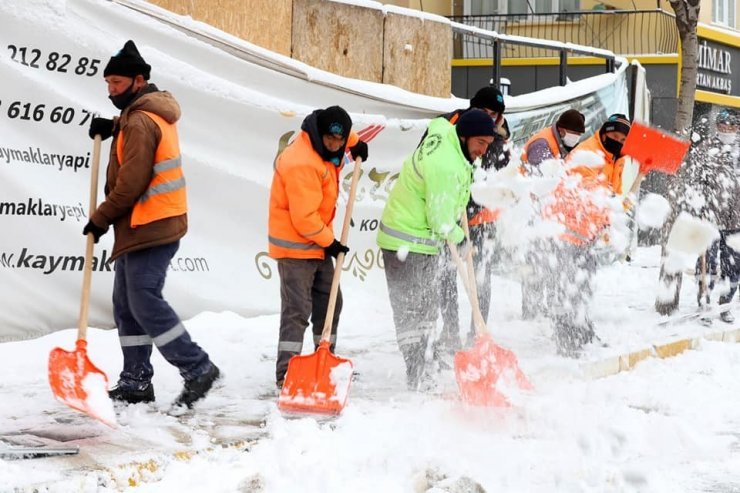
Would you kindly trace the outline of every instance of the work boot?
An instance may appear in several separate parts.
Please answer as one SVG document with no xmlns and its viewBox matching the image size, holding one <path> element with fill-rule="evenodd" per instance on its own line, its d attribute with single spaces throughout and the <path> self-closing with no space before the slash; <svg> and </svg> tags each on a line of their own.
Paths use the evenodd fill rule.
<svg viewBox="0 0 740 493">
<path fill-rule="evenodd" d="M 147 383 L 143 388 L 139 389 L 132 387 L 123 387 L 119 384 L 108 392 L 110 399 L 116 402 L 120 402 L 130 404 L 155 402 L 155 396 L 153 387 L 151 383 Z"/>
<path fill-rule="evenodd" d="M 730 324 L 734 323 L 735 319 L 733 315 L 730 311 L 726 311 L 721 313 L 720 314 L 720 319 L 724 322 Z"/>
<path fill-rule="evenodd" d="M 217 366 L 211 363 L 211 366 L 207 372 L 201 376 L 195 379 L 185 381 L 183 390 L 175 401 L 173 406 L 184 406 L 188 408 L 192 408 L 193 404 L 197 401 L 204 398 L 210 390 L 215 382 L 220 376 L 220 371 Z"/>
</svg>

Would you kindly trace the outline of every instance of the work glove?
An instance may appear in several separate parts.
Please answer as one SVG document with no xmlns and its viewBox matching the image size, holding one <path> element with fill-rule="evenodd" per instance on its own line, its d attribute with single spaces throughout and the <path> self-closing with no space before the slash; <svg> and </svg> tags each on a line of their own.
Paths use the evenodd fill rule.
<svg viewBox="0 0 740 493">
<path fill-rule="evenodd" d="M 349 248 L 347 246 L 343 245 L 337 240 L 335 239 L 329 246 L 324 248 L 325 252 L 329 255 L 335 258 L 340 254 L 338 253 L 344 253 L 345 255 L 349 252 Z"/>
<path fill-rule="evenodd" d="M 353 159 L 357 159 L 359 156 L 365 162 L 368 158 L 369 154 L 368 153 L 368 147 L 366 142 L 359 140 L 355 145 L 349 148 L 350 153 Z"/>
<path fill-rule="evenodd" d="M 90 219 L 83 229 L 83 235 L 87 236 L 89 233 L 93 234 L 94 239 L 94 243 L 98 243 L 100 237 L 106 233 L 108 229 L 107 227 L 103 228 L 98 226 Z"/>
<path fill-rule="evenodd" d="M 89 135 L 91 139 L 94 139 L 95 135 L 100 135 L 102 140 L 105 140 L 111 137 L 113 134 L 114 121 L 110 119 L 96 117 L 91 120 L 89 131 Z"/>
</svg>

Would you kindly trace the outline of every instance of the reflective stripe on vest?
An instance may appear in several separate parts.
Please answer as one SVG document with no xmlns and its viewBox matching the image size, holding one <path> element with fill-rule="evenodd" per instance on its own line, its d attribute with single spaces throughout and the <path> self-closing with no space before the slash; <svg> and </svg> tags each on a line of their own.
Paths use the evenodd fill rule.
<svg viewBox="0 0 740 493">
<path fill-rule="evenodd" d="M 136 110 L 145 114 L 157 124 L 161 133 L 161 138 L 155 153 L 152 177 L 147 189 L 138 200 L 133 209 L 130 224 L 132 228 L 162 219 L 181 215 L 187 213 L 186 184 L 182 169 L 178 135 L 175 124 L 170 124 L 158 115 L 149 111 Z M 124 145 L 124 135 L 122 130 L 118 135 L 116 149 L 119 165 L 122 165 Z"/>
<path fill-rule="evenodd" d="M 416 237 L 407 233 L 399 231 L 389 227 L 382 222 L 381 222 L 379 227 L 381 231 L 390 236 L 403 241 L 435 247 L 439 247 L 441 243 L 437 241 L 429 239 L 424 238 Z"/>
</svg>

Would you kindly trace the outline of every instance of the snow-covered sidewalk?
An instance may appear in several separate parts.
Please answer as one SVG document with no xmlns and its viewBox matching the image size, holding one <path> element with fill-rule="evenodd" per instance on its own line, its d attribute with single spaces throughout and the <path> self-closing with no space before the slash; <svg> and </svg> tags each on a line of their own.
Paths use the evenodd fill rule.
<svg viewBox="0 0 740 493">
<path fill-rule="evenodd" d="M 231 313 L 203 313 L 187 322 L 188 329 L 226 374 L 221 385 L 187 417 L 177 418 L 162 413 L 182 388 L 178 373 L 154 352 L 156 406 L 136 405 L 119 410 L 119 429 L 111 429 L 55 402 L 46 379 L 46 361 L 51 347 L 72 348 L 76 332 L 67 329 L 41 339 L 0 345 L 5 377 L 0 384 L 0 437 L 28 433 L 80 446 L 79 456 L 0 462 L 0 491 L 118 491 L 137 485 L 136 491 L 282 492 L 399 491 L 732 491 L 740 485 L 740 413 L 740 345 L 703 341 L 697 349 L 668 360 L 647 359 L 630 372 L 596 380 L 584 378 L 582 367 L 666 341 L 734 327 L 716 321 L 712 330 L 694 321 L 679 325 L 655 326 L 661 319 L 652 309 L 657 281 L 658 249 L 639 249 L 632 264 L 617 263 L 599 272 L 593 312 L 597 333 L 609 347 L 589 347 L 581 361 L 556 357 L 548 321 L 521 322 L 518 282 L 495 276 L 493 310 L 488 323 L 497 341 L 515 351 L 536 388 L 531 394 L 515 396 L 516 406 L 509 410 L 469 409 L 455 399 L 405 392 L 403 362 L 397 348 L 383 276 L 368 276 L 362 290 L 346 290 L 337 354 L 351 358 L 358 373 L 345 412 L 336 420 L 284 419 L 277 410 L 273 376 L 278 315 L 244 318 Z M 91 329 L 89 356 L 115 382 L 121 363 L 116 333 Z M 694 310 L 695 288 L 687 278 L 682 295 L 682 312 Z M 451 373 L 440 375 L 449 394 L 455 395 Z M 467 328 L 469 315 L 460 324 Z"/>
</svg>

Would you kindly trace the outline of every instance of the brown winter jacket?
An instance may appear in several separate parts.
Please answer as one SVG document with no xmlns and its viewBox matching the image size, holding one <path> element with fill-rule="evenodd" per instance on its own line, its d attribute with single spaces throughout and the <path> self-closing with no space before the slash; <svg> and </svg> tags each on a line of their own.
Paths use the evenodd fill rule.
<svg viewBox="0 0 740 493">
<path fill-rule="evenodd" d="M 107 172 L 105 191 L 106 196 L 90 219 L 97 225 L 103 227 L 114 226 L 115 236 L 112 258 L 134 251 L 175 242 L 187 233 L 187 214 L 158 220 L 132 229 L 130 225 L 133 208 L 137 201 L 147 189 L 152 178 L 155 153 L 161 137 L 161 131 L 155 122 L 140 110 L 151 112 L 160 116 L 169 123 L 175 123 L 181 115 L 179 104 L 170 93 L 158 90 L 152 83 L 141 89 L 140 95 L 124 110 L 116 121 Z M 118 134 L 121 130 L 125 133 L 125 137 L 122 160 L 116 152 Z"/>
</svg>

